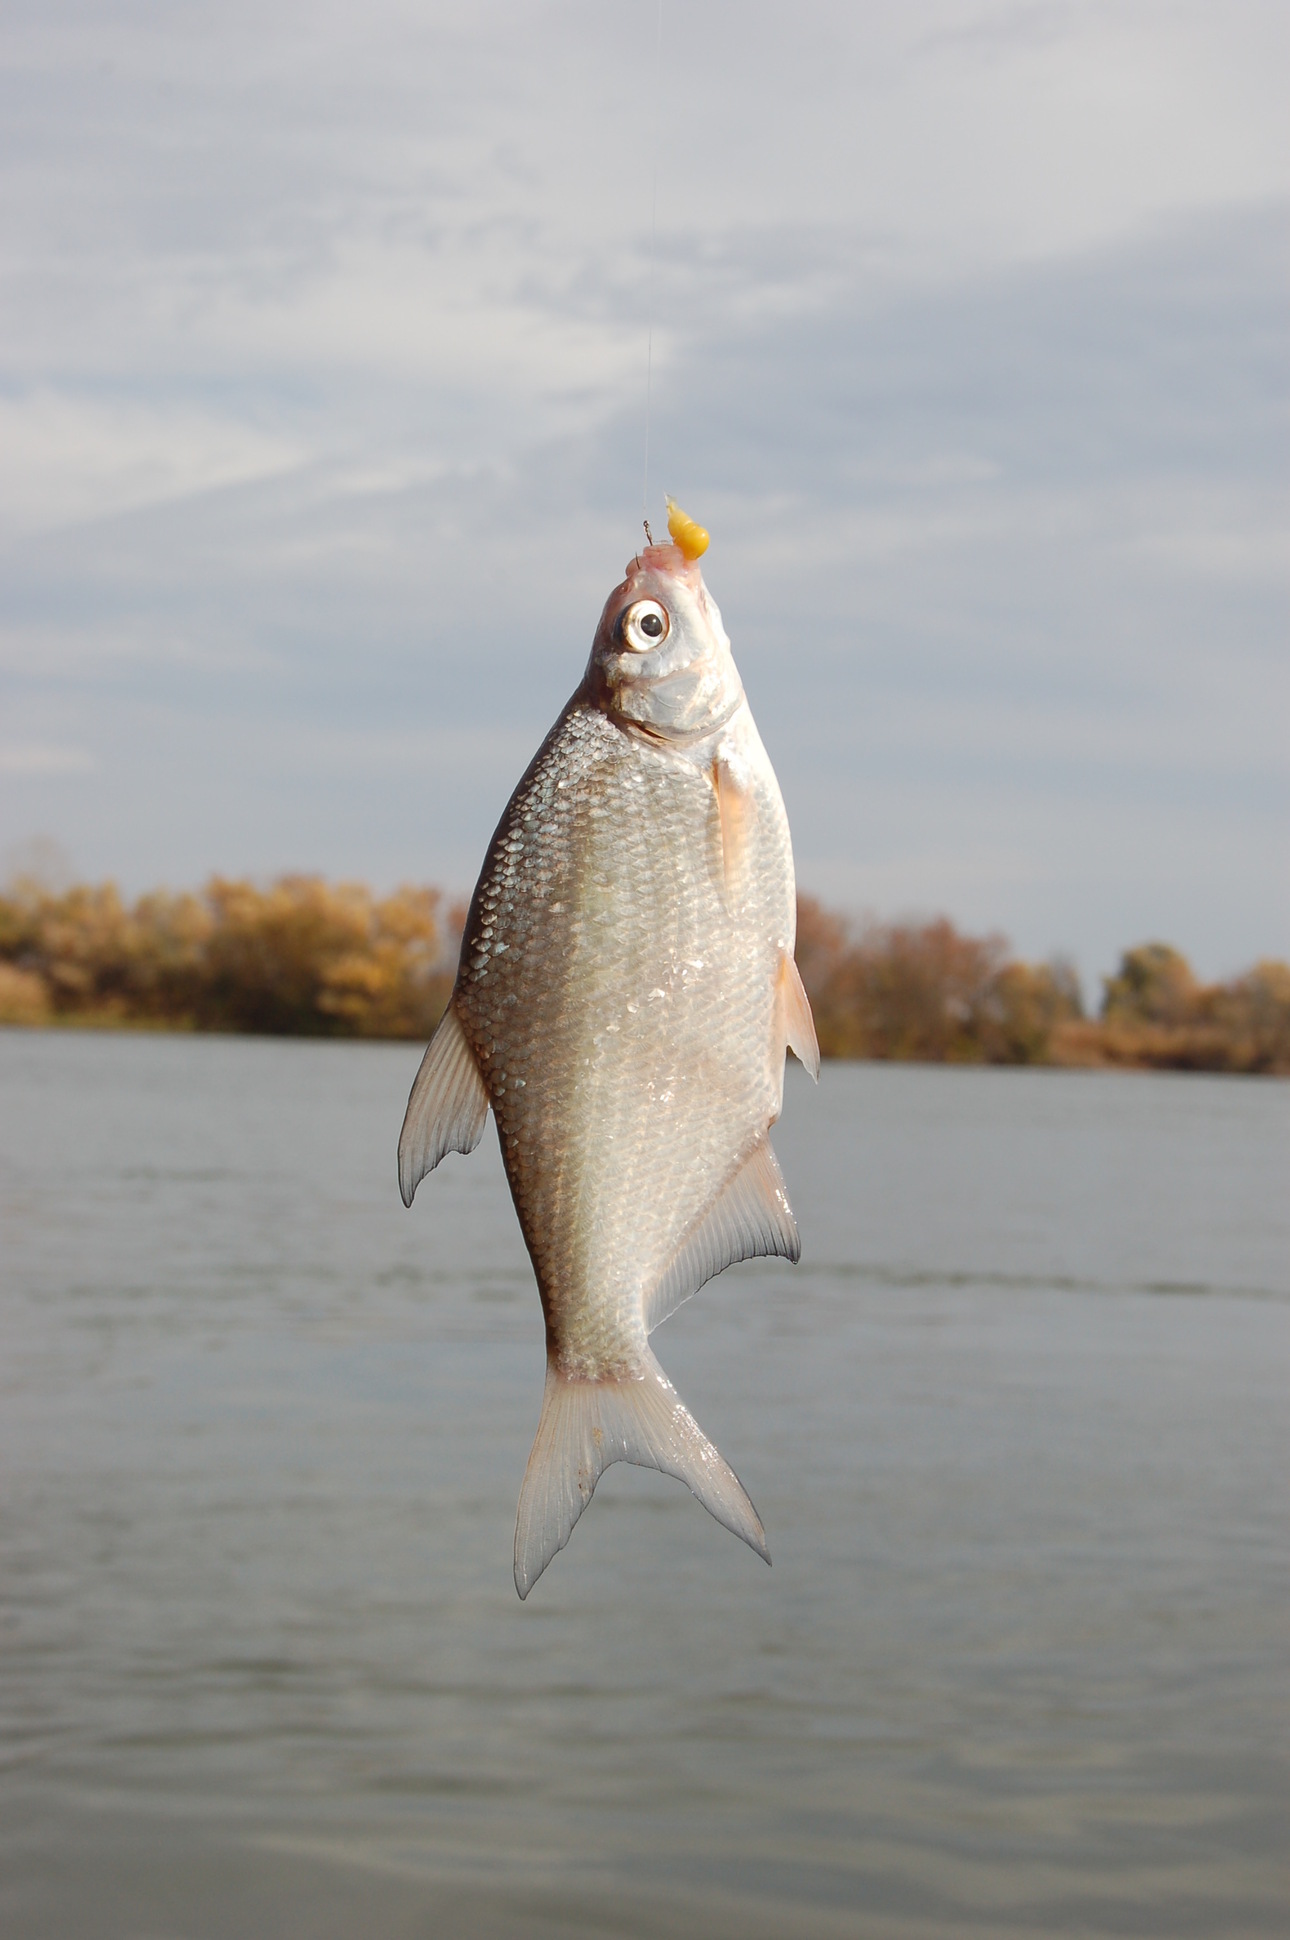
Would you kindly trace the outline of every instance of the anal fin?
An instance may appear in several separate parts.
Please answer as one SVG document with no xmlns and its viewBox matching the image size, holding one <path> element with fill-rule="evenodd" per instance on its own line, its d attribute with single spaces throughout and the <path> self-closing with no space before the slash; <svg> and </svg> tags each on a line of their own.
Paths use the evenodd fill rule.
<svg viewBox="0 0 1290 1940">
<path fill-rule="evenodd" d="M 785 1042 L 806 1068 L 813 1081 L 819 1081 L 820 1053 L 810 1003 L 794 958 L 785 950 L 781 956 L 778 987 L 779 1012 Z"/>
<path fill-rule="evenodd" d="M 411 1206 L 416 1187 L 450 1150 L 468 1154 L 480 1143 L 486 1120 L 490 1098 L 451 1000 L 424 1055 L 409 1097 L 398 1149 L 400 1192 L 406 1206 Z"/>
<path fill-rule="evenodd" d="M 646 1331 L 654 1329 L 708 1280 L 739 1260 L 777 1255 L 794 1262 L 800 1257 L 800 1239 L 779 1166 L 768 1137 L 764 1133 L 710 1208 L 683 1239 L 665 1273 L 645 1301 Z"/>
</svg>

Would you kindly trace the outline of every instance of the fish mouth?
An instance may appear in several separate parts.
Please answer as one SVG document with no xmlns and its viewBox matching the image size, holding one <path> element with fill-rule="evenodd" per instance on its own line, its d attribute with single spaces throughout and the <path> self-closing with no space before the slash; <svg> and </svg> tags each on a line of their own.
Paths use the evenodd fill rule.
<svg viewBox="0 0 1290 1940">
<path fill-rule="evenodd" d="M 670 543 L 649 544 L 632 558 L 625 569 L 624 589 L 645 574 L 656 572 L 671 577 L 685 580 L 692 585 L 702 583 L 702 576 L 698 560 L 688 560 L 678 545 Z"/>
</svg>

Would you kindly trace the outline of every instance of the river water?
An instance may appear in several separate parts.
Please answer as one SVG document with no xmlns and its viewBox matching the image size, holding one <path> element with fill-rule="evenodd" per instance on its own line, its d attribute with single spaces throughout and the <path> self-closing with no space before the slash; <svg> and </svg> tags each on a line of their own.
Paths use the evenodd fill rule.
<svg viewBox="0 0 1290 1940">
<path fill-rule="evenodd" d="M 416 1048 L 12 1031 L 0 1033 L 0 1915 L 5 1940 L 290 1940 L 785 1936 L 1278 1935 L 1287 1932 L 1287 1375 L 1290 1371 L 1290 1085 L 1208 1078 L 834 1065 L 815 1090 L 794 1070 L 777 1143 L 804 1237 L 803 1263 L 750 1262 L 711 1284 L 654 1337 L 661 1362 L 759 1504 L 775 1563 L 770 1571 L 667 1478 L 618 1466 L 525 1606 L 510 1582 L 513 1511 L 543 1388 L 541 1316 L 493 1142 L 444 1164 L 404 1211 L 393 1156 Z"/>
</svg>

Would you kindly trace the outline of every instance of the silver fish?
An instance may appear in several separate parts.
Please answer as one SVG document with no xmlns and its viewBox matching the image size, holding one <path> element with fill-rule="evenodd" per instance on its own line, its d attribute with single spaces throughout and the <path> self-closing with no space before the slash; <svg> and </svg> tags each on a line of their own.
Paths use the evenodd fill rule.
<svg viewBox="0 0 1290 1940">
<path fill-rule="evenodd" d="M 780 1113 L 786 1046 L 816 1075 L 819 1056 L 810 1008 L 794 962 L 795 888 L 789 831 L 779 788 L 750 713 L 719 614 L 695 561 L 676 545 L 651 545 L 635 558 L 604 608 L 585 676 L 516 788 L 492 840 L 469 912 L 454 992 L 412 1087 L 398 1152 L 403 1201 L 447 1152 L 474 1150 L 492 1104 L 509 1184 L 536 1275 L 546 1321 L 547 1371 L 542 1414 L 519 1498 L 514 1577 L 522 1599 L 569 1536 L 606 1466 L 622 1459 L 682 1479 L 710 1512 L 770 1562 L 762 1523 L 738 1479 L 683 1405 L 649 1347 L 649 1333 L 714 1274 L 743 1257 L 800 1255 L 799 1235 L 767 1132 Z"/>
</svg>

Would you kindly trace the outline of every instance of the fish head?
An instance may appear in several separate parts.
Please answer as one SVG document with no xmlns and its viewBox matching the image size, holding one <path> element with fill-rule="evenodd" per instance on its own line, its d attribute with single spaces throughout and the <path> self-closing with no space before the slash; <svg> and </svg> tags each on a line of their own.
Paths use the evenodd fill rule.
<svg viewBox="0 0 1290 1940">
<path fill-rule="evenodd" d="M 743 702 L 743 691 L 718 608 L 705 587 L 699 565 L 674 545 L 649 545 L 629 563 L 625 579 L 608 598 L 594 641 L 586 680 L 593 698 L 611 717 L 654 738 L 684 742 L 699 740 L 723 727 Z"/>
</svg>

